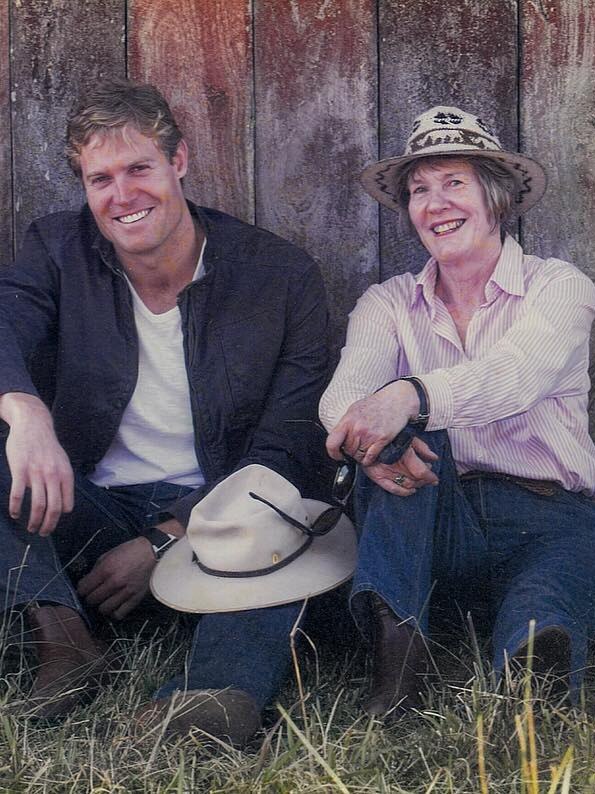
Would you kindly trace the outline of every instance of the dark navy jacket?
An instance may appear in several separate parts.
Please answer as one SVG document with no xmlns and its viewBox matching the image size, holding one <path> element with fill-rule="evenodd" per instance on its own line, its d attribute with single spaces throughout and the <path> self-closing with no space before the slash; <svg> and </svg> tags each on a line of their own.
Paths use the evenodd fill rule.
<svg viewBox="0 0 595 794">
<path fill-rule="evenodd" d="M 186 286 L 177 298 L 181 314 L 197 456 L 208 485 L 180 501 L 170 510 L 186 525 L 191 508 L 220 478 L 249 463 L 268 465 L 295 483 L 304 495 L 314 495 L 312 452 L 302 420 L 314 420 L 327 369 L 327 314 L 323 283 L 315 262 L 300 249 L 274 235 L 215 210 L 188 205 L 207 235 L 203 278 Z M 112 247 L 99 233 L 89 208 L 78 213 L 60 212 L 33 222 L 15 263 L 0 275 L 0 393 L 17 391 L 40 395 L 52 410 L 56 432 L 75 469 L 89 474 L 108 449 L 137 381 L 138 345 L 130 292 Z"/>
</svg>

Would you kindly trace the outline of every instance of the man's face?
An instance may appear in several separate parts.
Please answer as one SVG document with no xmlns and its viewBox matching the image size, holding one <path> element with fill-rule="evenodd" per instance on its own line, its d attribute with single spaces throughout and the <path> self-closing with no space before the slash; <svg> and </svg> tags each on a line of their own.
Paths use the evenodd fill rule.
<svg viewBox="0 0 595 794">
<path fill-rule="evenodd" d="M 111 133 L 93 136 L 81 150 L 80 161 L 82 179 L 90 208 L 103 236 L 112 242 L 122 263 L 128 254 L 137 259 L 144 254 L 153 257 L 175 243 L 183 227 L 182 221 L 187 211 L 180 180 L 187 171 L 187 146 L 181 141 L 171 163 L 156 143 L 133 127 L 129 126 Z"/>
</svg>

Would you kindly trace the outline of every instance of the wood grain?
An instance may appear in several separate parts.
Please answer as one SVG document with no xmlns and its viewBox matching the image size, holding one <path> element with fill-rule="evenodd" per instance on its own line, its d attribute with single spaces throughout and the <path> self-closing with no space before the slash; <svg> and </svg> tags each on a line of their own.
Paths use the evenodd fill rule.
<svg viewBox="0 0 595 794">
<path fill-rule="evenodd" d="M 523 219 L 522 234 L 528 248 L 542 256 L 558 256 L 571 261 L 595 278 L 595 247 L 593 243 L 593 227 L 595 219 L 595 5 L 589 0 L 549 0 L 545 3 L 524 0 L 521 17 L 522 45 L 521 84 L 521 140 L 524 151 L 541 162 L 548 172 L 548 189 L 544 199 Z"/>
<path fill-rule="evenodd" d="M 8 0 L 1 0 L 0 5 L 0 129 L 3 133 L 0 137 L 0 194 L 4 197 L 0 204 L 0 265 L 8 264 L 12 256 L 13 239 L 12 230 L 12 145 L 10 95 L 9 33 L 9 9 Z"/>
<path fill-rule="evenodd" d="M 451 105 L 475 112 L 493 126 L 505 147 L 517 145 L 517 13 L 515 0 L 459 0 L 455 3 L 446 3 L 442 0 L 384 0 L 379 5 L 380 95 L 380 149 L 382 158 L 402 154 L 414 117 L 436 104 Z M 399 273 L 419 270 L 427 259 L 427 253 L 413 235 L 402 228 L 397 215 L 383 208 L 381 215 L 381 280 Z"/>
<path fill-rule="evenodd" d="M 542 201 L 526 215 L 522 223 L 522 239 L 527 249 L 541 256 L 554 256 L 571 261 L 591 277 L 595 279 L 595 247 L 593 243 L 593 228 L 595 220 L 595 7 L 590 0 L 549 0 L 545 3 L 524 0 L 521 17 L 522 46 L 521 83 L 521 139 L 524 151 L 542 162 L 548 174 L 548 189 Z M 590 404 L 591 428 L 595 433 L 595 390 L 591 390 Z M 595 382 L 595 336 L 592 345 L 591 381 Z"/>
<path fill-rule="evenodd" d="M 335 353 L 342 342 L 348 312 L 369 283 L 377 281 L 378 208 L 359 186 L 358 176 L 364 166 L 377 158 L 376 116 L 377 106 L 375 1 L 366 0 L 257 0 L 255 6 L 256 118 L 256 215 L 258 223 L 306 248 L 320 263 L 327 285 L 331 316 L 331 339 Z"/>
<path fill-rule="evenodd" d="M 21 239 L 25 228 L 33 218 L 59 209 L 78 207 L 83 199 L 78 180 L 70 172 L 63 153 L 67 117 L 77 96 L 105 76 L 124 75 L 124 0 L 52 0 L 16 0 L 12 8 L 12 36 L 15 55 L 12 63 L 13 125 L 15 145 L 14 162 L 15 221 L 17 242 Z"/>
<path fill-rule="evenodd" d="M 128 51 L 130 76 L 156 84 L 166 97 L 183 131 L 191 153 L 190 169 L 185 183 L 186 193 L 200 204 L 217 207 L 250 222 L 254 216 L 253 178 L 252 91 L 252 48 L 250 0 L 129 0 Z"/>
</svg>

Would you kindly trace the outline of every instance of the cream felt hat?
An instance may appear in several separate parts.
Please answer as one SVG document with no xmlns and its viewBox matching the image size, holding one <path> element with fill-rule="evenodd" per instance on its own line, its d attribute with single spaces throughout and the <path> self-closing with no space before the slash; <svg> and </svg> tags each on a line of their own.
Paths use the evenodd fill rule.
<svg viewBox="0 0 595 794">
<path fill-rule="evenodd" d="M 416 117 L 403 155 L 384 159 L 365 168 L 361 175 L 361 181 L 366 191 L 378 201 L 393 210 L 401 210 L 396 190 L 396 183 L 399 172 L 408 163 L 419 158 L 434 156 L 473 155 L 492 159 L 500 163 L 513 177 L 516 187 L 515 207 L 518 214 L 525 212 L 538 202 L 545 192 L 547 181 L 545 171 L 538 162 L 521 154 L 504 151 L 499 140 L 486 123 L 476 116 L 455 107 L 437 106 Z"/>
<path fill-rule="evenodd" d="M 322 534 L 317 534 L 325 519 L 315 522 L 330 506 L 322 502 L 302 498 L 296 487 L 279 474 L 264 466 L 253 464 L 238 470 L 221 482 L 193 508 L 185 537 L 166 552 L 155 568 L 151 580 L 151 589 L 154 596 L 168 606 L 181 611 L 201 613 L 236 611 L 272 606 L 300 600 L 332 589 L 351 577 L 356 564 L 357 544 L 353 523 L 342 513 L 336 523 Z M 341 512 L 341 508 L 331 508 L 335 520 Z"/>
</svg>

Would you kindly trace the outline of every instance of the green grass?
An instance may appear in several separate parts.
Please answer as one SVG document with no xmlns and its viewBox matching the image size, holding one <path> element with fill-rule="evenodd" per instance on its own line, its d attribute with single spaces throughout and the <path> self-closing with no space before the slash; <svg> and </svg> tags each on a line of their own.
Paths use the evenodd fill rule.
<svg viewBox="0 0 595 794">
<path fill-rule="evenodd" d="M 424 709 L 390 726 L 363 716 L 358 703 L 365 691 L 365 654 L 363 648 L 342 649 L 322 648 L 298 656 L 299 686 L 295 674 L 282 693 L 279 706 L 267 712 L 268 726 L 264 739 L 250 753 L 209 745 L 198 731 L 184 739 L 164 740 L 159 731 L 136 731 L 129 717 L 160 683 L 182 666 L 187 637 L 183 629 L 172 627 L 148 636 L 146 631 L 133 640 L 115 635 L 111 682 L 90 706 L 77 710 L 62 724 L 48 725 L 27 718 L 25 695 L 31 679 L 30 660 L 18 647 L 4 645 L 0 701 L 0 792 L 94 792 L 216 792 L 288 794 L 292 792 L 436 792 L 457 792 L 540 794 L 595 792 L 595 761 L 594 720 L 588 715 L 591 681 L 586 686 L 583 708 L 572 710 L 547 702 L 543 688 L 529 698 L 523 680 L 509 680 L 498 690 L 476 643 L 450 637 L 435 651 L 436 666 Z"/>
</svg>

